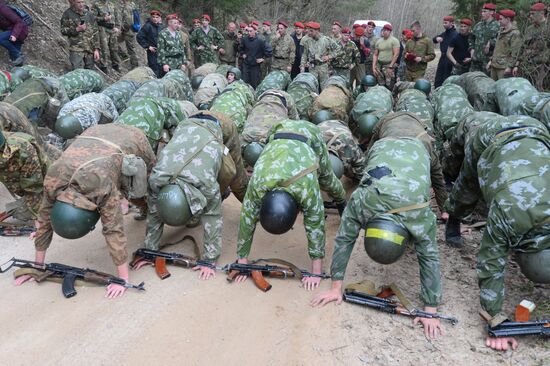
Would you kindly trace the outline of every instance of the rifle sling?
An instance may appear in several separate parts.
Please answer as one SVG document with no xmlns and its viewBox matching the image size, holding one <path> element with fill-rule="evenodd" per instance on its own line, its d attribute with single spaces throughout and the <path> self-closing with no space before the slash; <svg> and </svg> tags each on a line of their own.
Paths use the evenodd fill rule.
<svg viewBox="0 0 550 366">
<path fill-rule="evenodd" d="M 301 171 L 292 177 L 280 183 L 279 186 L 285 188 L 289 186 L 297 181 L 303 177 L 317 170 L 319 167 L 318 163 L 316 163 L 311 166 Z"/>
<path fill-rule="evenodd" d="M 403 207 L 390 210 L 386 212 L 384 213 L 386 214 L 393 214 L 406 212 L 419 209 L 424 208 L 429 206 L 430 202 L 424 202 L 422 203 L 416 204 Z"/>
<path fill-rule="evenodd" d="M 380 296 L 381 293 L 385 293 L 389 288 L 398 299 L 402 306 L 406 308 L 411 314 L 415 313 L 416 309 L 407 298 L 395 283 L 392 283 L 388 286 L 383 286 L 379 289 L 377 289 L 373 281 L 368 280 L 364 280 L 358 283 L 348 284 L 345 288 L 345 292 L 350 292 L 355 291 L 364 293 L 372 296 L 387 297 L 385 296 Z"/>
</svg>

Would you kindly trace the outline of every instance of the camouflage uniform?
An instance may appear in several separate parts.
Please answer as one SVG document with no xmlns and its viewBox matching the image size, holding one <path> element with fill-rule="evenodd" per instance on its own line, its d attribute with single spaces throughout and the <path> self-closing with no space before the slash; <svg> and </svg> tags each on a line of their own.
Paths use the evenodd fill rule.
<svg viewBox="0 0 550 366">
<path fill-rule="evenodd" d="M 439 142 L 441 142 L 450 140 L 458 123 L 467 115 L 474 112 L 473 108 L 469 102 L 465 91 L 457 85 L 453 84 L 445 84 L 433 91 L 432 98 L 435 114 L 435 119 L 434 123 Z"/>
<path fill-rule="evenodd" d="M 395 112 L 410 112 L 416 115 L 423 123 L 429 132 L 434 133 L 433 121 L 435 113 L 432 105 L 425 93 L 416 89 L 407 89 L 399 95 L 395 108 Z"/>
<path fill-rule="evenodd" d="M 499 111 L 503 116 L 524 114 L 520 111 L 523 101 L 539 94 L 535 87 L 526 79 L 513 77 L 514 78 L 507 78 L 499 80 L 495 83 L 495 96 L 499 107 Z"/>
<path fill-rule="evenodd" d="M 350 71 L 352 66 L 357 65 L 360 61 L 360 57 L 359 50 L 354 42 L 350 40 L 346 44 L 342 44 L 342 42 L 337 43 L 339 50 L 338 54 L 335 58 L 331 60 L 331 66 L 333 71 L 333 75 L 339 75 L 345 77 L 349 84 L 351 83 L 350 76 Z"/>
<path fill-rule="evenodd" d="M 29 79 L 43 78 L 47 77 L 52 78 L 57 78 L 57 75 L 51 71 L 34 66 L 30 65 L 24 65 L 19 68 L 29 72 Z M 15 90 L 17 86 L 24 82 L 24 81 L 20 79 L 14 80 L 12 79 L 10 86 L 10 91 Z"/>
<path fill-rule="evenodd" d="M 285 92 L 278 90 L 268 90 L 260 97 L 254 106 L 250 111 L 246 120 L 241 136 L 241 144 L 243 149 L 249 144 L 253 142 L 257 142 L 265 145 L 267 141 L 267 137 L 270 129 L 277 123 L 287 119 L 297 119 L 299 118 L 291 96 Z"/>
<path fill-rule="evenodd" d="M 69 99 L 71 100 L 86 93 L 99 92 L 104 88 L 105 83 L 101 75 L 95 71 L 79 69 L 70 72 L 58 78 L 61 85 L 65 90 Z"/>
<path fill-rule="evenodd" d="M 348 262 L 361 229 L 365 228 L 369 221 L 376 218 L 388 219 L 405 228 L 412 237 L 419 262 L 421 289 L 420 297 L 425 306 L 437 306 L 441 300 L 441 284 L 439 258 L 436 236 L 436 217 L 429 207 L 389 215 L 387 211 L 430 201 L 430 181 L 429 177 L 430 159 L 424 145 L 414 138 L 385 138 L 376 142 L 368 153 L 367 164 L 359 187 L 354 191 L 344 212 L 335 240 L 335 245 L 331 268 L 332 280 L 343 280 Z M 390 174 L 376 179 L 374 173 L 382 167 L 389 168 Z"/>
<path fill-rule="evenodd" d="M 81 14 L 72 6 L 63 13 L 60 23 L 60 29 L 62 34 L 68 38 L 69 46 L 69 58 L 72 70 L 81 68 L 94 69 L 94 61 L 93 52 L 100 49 L 97 24 L 93 12 L 86 6 Z M 78 33 L 76 29 L 83 21 L 87 26 L 86 30 Z"/>
<path fill-rule="evenodd" d="M 505 315 L 501 313 L 504 297 L 505 268 L 510 250 L 517 252 L 536 252 L 550 248 L 550 224 L 548 217 L 550 210 L 550 192 L 547 188 L 550 177 L 549 163 L 550 159 L 550 136 L 546 133 L 535 136 L 525 136 L 520 133 L 497 140 L 481 155 L 478 166 L 479 180 L 483 197 L 490 205 L 486 228 L 482 237 L 477 260 L 477 272 L 480 291 L 480 301 L 483 308 L 492 316 Z"/>
<path fill-rule="evenodd" d="M 338 46 L 329 38 L 321 34 L 317 40 L 311 37 L 302 38 L 301 44 L 304 48 L 301 61 L 300 68 L 309 68 L 309 73 L 315 75 L 318 80 L 320 85 L 322 85 L 328 77 L 329 73 L 329 66 L 330 59 L 334 59 L 338 53 Z M 322 61 L 322 56 L 328 56 L 329 60 L 326 62 Z"/>
<path fill-rule="evenodd" d="M 366 151 L 369 152 L 377 141 L 386 138 L 414 138 L 423 143 L 425 148 L 429 155 L 430 161 L 430 175 L 431 185 L 435 194 L 435 198 L 439 208 L 443 212 L 443 207 L 447 197 L 447 193 L 439 157 L 433 145 L 435 139 L 428 132 L 428 127 L 419 117 L 412 113 L 404 112 L 389 113 L 381 119 L 374 127 L 372 136 Z"/>
<path fill-rule="evenodd" d="M 315 99 L 318 97 L 319 87 L 318 81 L 314 74 L 306 73 L 299 73 L 294 79 L 287 88 L 287 92 L 291 95 L 295 103 L 300 119 L 309 119 L 309 111 Z"/>
<path fill-rule="evenodd" d="M 251 109 L 255 99 L 253 89 L 247 84 L 242 81 L 238 81 L 231 84 L 218 95 L 211 103 L 210 111 L 215 112 L 219 112 L 230 118 L 234 123 L 239 133 L 243 130 L 249 109 Z"/>
<path fill-rule="evenodd" d="M 119 114 L 125 110 L 130 99 L 134 93 L 140 85 L 140 83 L 134 81 L 128 80 L 119 80 L 113 84 L 102 91 L 101 93 L 109 97 L 113 102 Z"/>
<path fill-rule="evenodd" d="M 100 67 L 105 70 L 107 68 L 109 56 L 110 56 L 111 66 L 116 70 L 120 64 L 120 58 L 118 54 L 118 36 L 121 29 L 121 25 L 120 10 L 118 6 L 118 3 L 112 0 L 97 0 L 92 7 L 92 10 L 97 20 L 99 40 L 101 51 L 101 56 Z M 112 16 L 108 22 L 103 18 L 108 15 Z M 120 31 L 118 32 L 113 31 L 116 27 Z"/>
<path fill-rule="evenodd" d="M 245 196 L 241 211 L 237 244 L 237 258 L 247 258 L 250 251 L 254 233 L 259 216 L 261 201 L 266 193 L 275 189 L 282 190 L 292 195 L 304 214 L 304 224 L 308 241 L 308 250 L 310 258 L 315 259 L 325 258 L 325 222 L 323 201 L 320 189 L 325 190 L 335 201 L 340 202 L 345 200 L 345 192 L 340 181 L 336 177 L 332 171 L 328 155 L 328 151 L 318 127 L 306 121 L 285 120 L 279 123 L 272 128 L 268 136 L 268 143 L 254 167 L 254 171 Z M 308 174 L 285 187 L 281 186 L 283 182 L 294 177 L 302 171 L 315 165 L 319 167 L 317 172 L 313 172 Z M 298 134 L 306 137 L 308 142 L 288 139 L 277 139 L 277 133 L 289 133 Z"/>
<path fill-rule="evenodd" d="M 164 225 L 158 213 L 157 200 L 160 189 L 166 185 L 171 183 L 179 185 L 186 197 L 192 213 L 195 217 L 200 216 L 200 221 L 204 229 L 204 250 L 201 258 L 214 263 L 221 253 L 223 219 L 220 189 L 217 180 L 221 165 L 224 148 L 222 141 L 222 132 L 220 126 L 206 120 L 191 118 L 181 122 L 175 131 L 172 139 L 161 152 L 158 163 L 153 169 L 149 182 L 147 228 L 144 246 L 150 249 L 158 249 L 163 231 Z"/>
<path fill-rule="evenodd" d="M 285 33 L 285 35 L 281 37 L 274 36 L 271 41 L 271 43 L 273 50 L 273 60 L 271 66 L 271 71 L 281 70 L 289 73 L 295 60 L 296 48 L 294 41 L 289 34 Z"/>
<path fill-rule="evenodd" d="M 175 128 L 180 121 L 188 117 L 183 112 L 179 102 L 173 99 L 161 97 L 143 97 L 138 100 L 132 101 L 125 110 L 115 121 L 115 123 L 137 127 L 146 135 L 151 146 L 155 153 L 157 150 L 158 144 L 161 139 L 163 129 L 171 131 Z"/>
<path fill-rule="evenodd" d="M 347 177 L 356 181 L 360 181 L 362 176 L 365 163 L 365 159 L 364 154 L 356 140 L 348 127 L 344 122 L 337 120 L 330 120 L 320 123 L 318 126 L 321 131 L 328 150 L 330 152 L 337 156 L 342 162 L 344 167 L 344 173 Z"/>
<path fill-rule="evenodd" d="M 31 123 L 21 111 L 14 106 L 0 101 L 0 129 L 7 132 L 20 132 L 32 136 L 50 160 L 54 161 L 61 155 L 61 151 L 54 146 L 46 142 L 38 132 L 35 124 Z"/>
<path fill-rule="evenodd" d="M 540 93 L 523 99 L 521 104 L 518 108 L 517 114 L 522 115 L 528 115 L 544 123 L 550 132 L 550 93 Z"/>
<path fill-rule="evenodd" d="M 356 137 L 359 137 L 358 127 L 357 122 L 363 114 L 372 114 L 379 118 L 380 118 L 392 111 L 393 101 L 391 92 L 383 86 L 376 86 L 374 87 L 370 87 L 366 92 L 359 94 L 352 109 L 349 125 L 352 132 Z"/>
<path fill-rule="evenodd" d="M 157 77 L 155 73 L 152 69 L 147 66 L 141 66 L 129 71 L 118 80 L 128 80 L 133 81 L 139 84 L 141 84 L 147 81 L 156 79 Z"/>
<path fill-rule="evenodd" d="M 310 109 L 310 116 L 313 117 L 315 113 L 321 110 L 328 110 L 332 114 L 333 118 L 341 120 L 348 123 L 350 112 L 353 106 L 353 98 L 351 93 L 346 86 L 332 84 L 326 86 L 318 97 L 314 101 Z"/>
<path fill-rule="evenodd" d="M 224 54 L 219 56 L 221 64 L 224 64 L 234 66 L 236 65 L 236 61 L 238 50 L 238 44 L 237 33 L 230 33 L 228 30 L 223 32 L 224 43 L 223 48 L 225 52 Z"/>
<path fill-rule="evenodd" d="M 124 0 L 120 2 L 120 12 L 121 32 L 118 38 L 119 44 L 119 53 L 122 53 L 120 47 L 121 43 L 124 43 L 126 48 L 127 54 L 129 58 L 130 64 L 130 68 L 133 69 L 139 66 L 139 64 L 136 52 L 136 32 L 134 32 L 133 27 L 134 22 L 133 11 L 138 9 L 133 1 Z"/>
<path fill-rule="evenodd" d="M 550 22 L 547 20 L 539 25 L 533 23 L 528 26 L 524 33 L 522 46 L 518 54 L 517 63 L 522 76 L 528 79 L 540 92 L 550 90 L 550 45 L 547 43 L 550 38 Z"/>
<path fill-rule="evenodd" d="M 0 100 L 3 100 L 7 95 L 8 97 L 11 87 L 11 76 L 8 77 L 8 73 L 2 72 L 0 72 Z"/>
<path fill-rule="evenodd" d="M 547 135 L 548 131 L 542 123 L 530 117 L 524 116 L 509 116 L 509 117 L 493 119 L 479 126 L 474 130 L 470 130 L 468 139 L 464 147 L 464 158 L 460 172 L 449 197 L 449 201 L 445 205 L 449 213 L 458 218 L 466 217 L 473 211 L 478 201 L 482 196 L 482 186 L 487 186 L 487 181 L 482 181 L 483 176 L 478 174 L 492 163 L 483 159 L 484 152 L 494 144 L 498 144 L 505 140 L 517 140 L 518 138 Z M 537 153 L 533 150 L 531 153 L 523 155 L 523 163 L 528 164 Z M 503 154 L 517 156 L 512 145 L 508 146 L 509 150 L 502 151 Z M 517 168 L 522 171 L 520 161 L 513 169 Z M 511 174 L 512 170 L 503 170 L 503 174 Z M 490 207 L 492 201 L 486 201 Z"/>
<path fill-rule="evenodd" d="M 3 147 L 0 147 L 0 182 L 3 183 L 10 193 L 22 197 L 21 207 L 14 212 L 15 218 L 26 220 L 35 219 L 39 209 L 42 196 L 43 182 L 45 176 L 49 165 L 49 160 L 44 154 L 33 137 L 25 133 L 19 132 L 4 132 L 6 141 Z"/>
<path fill-rule="evenodd" d="M 291 81 L 290 74 L 285 70 L 277 70 L 269 73 L 256 88 L 256 96 L 257 98 L 269 89 L 286 90 Z"/>
<path fill-rule="evenodd" d="M 202 27 L 195 29 L 190 36 L 190 43 L 197 61 L 196 66 L 198 67 L 206 63 L 212 63 L 219 64 L 218 52 L 219 48 L 224 48 L 224 36 L 215 28 L 210 25 L 207 34 Z M 205 49 L 200 50 L 197 48 L 202 45 Z M 212 46 L 217 46 L 216 50 L 212 50 Z"/>
<path fill-rule="evenodd" d="M 492 19 L 488 21 L 482 20 L 475 24 L 472 30 L 472 37 L 470 37 L 470 49 L 474 48 L 474 53 L 470 69 L 471 72 L 476 71 L 480 71 L 487 74 L 486 66 L 492 55 L 496 42 L 497 37 L 500 30 L 500 25 L 498 21 Z M 488 54 L 485 54 L 484 49 L 485 45 L 489 42 L 490 44 L 490 50 Z"/>
<path fill-rule="evenodd" d="M 61 109 L 58 116 L 59 118 L 68 115 L 72 115 L 78 119 L 83 129 L 84 130 L 98 124 L 106 124 L 112 122 L 118 118 L 118 113 L 112 99 L 105 95 L 98 93 L 88 93 L 73 100 L 65 104 Z"/>
<path fill-rule="evenodd" d="M 434 46 L 432 40 L 425 36 L 418 38 L 415 37 L 407 41 L 404 51 L 404 55 L 407 53 L 411 53 L 423 59 L 420 62 L 410 61 L 405 58 L 406 68 L 406 81 L 414 81 L 423 78 L 429 62 L 435 59 L 435 55 Z"/>
<path fill-rule="evenodd" d="M 228 82 L 225 76 L 217 73 L 212 73 L 203 78 L 201 83 L 195 94 L 195 105 L 199 106 L 202 104 L 210 105 L 213 99 L 223 91 L 227 86 Z"/>
<path fill-rule="evenodd" d="M 143 159 L 149 173 L 155 163 L 155 156 L 149 145 L 145 136 L 138 128 L 116 124 L 94 126 L 87 130 L 72 143 L 58 160 L 51 165 L 44 180 L 44 193 L 39 213 L 39 220 L 40 225 L 35 240 L 36 251 L 45 251 L 52 242 L 53 230 L 51 223 L 51 210 L 56 200 L 72 204 L 76 207 L 89 210 L 99 210 L 101 216 L 102 230 L 113 261 L 116 266 L 124 264 L 128 261 L 128 254 L 126 250 L 126 237 L 124 231 L 122 211 L 120 207 L 121 199 L 126 194 L 122 186 L 122 177 L 121 170 L 123 154 L 133 154 Z M 120 150 L 110 144 L 116 144 Z M 97 138 L 108 141 L 95 140 Z"/>
<path fill-rule="evenodd" d="M 182 70 L 171 70 L 161 79 L 150 80 L 141 85 L 132 96 L 131 101 L 137 100 L 143 97 L 165 97 L 177 100 L 184 100 L 192 102 L 194 101 L 193 93 L 189 78 L 187 76 Z"/>
<path fill-rule="evenodd" d="M 180 70 L 181 66 L 187 65 L 188 61 L 185 51 L 184 41 L 181 32 L 176 31 L 173 36 L 168 27 L 159 33 L 158 40 L 158 48 L 157 52 L 158 56 L 158 62 L 161 68 L 165 65 L 169 66 L 170 70 Z M 164 71 L 162 71 L 163 75 Z"/>
<path fill-rule="evenodd" d="M 495 81 L 482 72 L 477 71 L 475 72 L 469 72 L 461 75 L 456 82 L 456 84 L 462 87 L 467 94 L 470 102 L 476 111 L 483 111 L 498 112 L 498 107 L 495 95 Z"/>
<path fill-rule="evenodd" d="M 522 38 L 516 24 L 512 23 L 511 28 L 507 30 L 502 29 L 498 35 L 493 53 L 491 57 L 491 77 L 495 80 L 503 79 L 506 76 L 510 76 L 516 60 L 519 51 L 521 47 Z"/>
</svg>

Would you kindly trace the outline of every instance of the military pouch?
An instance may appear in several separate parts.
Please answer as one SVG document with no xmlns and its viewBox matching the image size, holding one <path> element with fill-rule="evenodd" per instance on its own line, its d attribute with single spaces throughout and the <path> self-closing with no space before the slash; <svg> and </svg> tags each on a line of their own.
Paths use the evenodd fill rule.
<svg viewBox="0 0 550 366">
<path fill-rule="evenodd" d="M 133 154 L 128 155 L 124 155 L 122 163 L 122 187 L 127 194 L 129 199 L 136 199 L 144 197 L 147 192 L 147 168 L 144 160 Z"/>
<path fill-rule="evenodd" d="M 224 150 L 220 169 L 217 180 L 220 187 L 220 191 L 223 193 L 231 184 L 236 177 L 236 167 L 233 159 L 229 153 L 228 148 L 224 146 Z"/>
</svg>

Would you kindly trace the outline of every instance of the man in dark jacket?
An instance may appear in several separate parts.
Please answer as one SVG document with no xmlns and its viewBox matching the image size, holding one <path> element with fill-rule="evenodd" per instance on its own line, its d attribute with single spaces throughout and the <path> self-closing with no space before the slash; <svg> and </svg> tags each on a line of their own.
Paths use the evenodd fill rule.
<svg viewBox="0 0 550 366">
<path fill-rule="evenodd" d="M 446 56 L 447 50 L 450 42 L 457 34 L 454 24 L 454 16 L 445 16 L 443 19 L 444 32 L 433 38 L 433 44 L 439 44 L 441 55 L 439 60 L 435 78 L 434 87 L 436 88 L 442 85 L 446 78 L 448 78 L 451 74 L 453 67 Z"/>
<path fill-rule="evenodd" d="M 138 33 L 136 37 L 139 44 L 142 47 L 147 51 L 147 57 L 148 65 L 155 73 L 157 77 L 161 77 L 161 69 L 157 59 L 157 47 L 158 35 L 163 28 L 161 14 L 158 10 L 152 10 L 150 13 L 150 17 Z"/>
<path fill-rule="evenodd" d="M 255 88 L 259 85 L 261 76 L 261 64 L 268 58 L 272 56 L 272 49 L 270 43 L 258 38 L 256 29 L 253 27 L 248 27 L 248 37 L 243 37 L 239 47 L 239 52 L 243 58 L 243 80 L 254 88 Z"/>
<path fill-rule="evenodd" d="M 303 46 L 301 45 L 301 41 L 304 35 L 305 25 L 299 22 L 294 23 L 295 31 L 291 36 L 295 44 L 296 51 L 295 52 L 295 59 L 292 67 L 291 74 L 293 80 L 296 76 L 296 75 L 300 73 L 300 65 L 303 52 Z"/>
<path fill-rule="evenodd" d="M 29 33 L 28 27 L 20 17 L 10 8 L 6 5 L 5 1 L 0 1 L 0 46 L 1 46 L 7 49 L 12 66 L 22 66 L 24 62 L 24 57 L 21 51 L 22 46 Z"/>
</svg>

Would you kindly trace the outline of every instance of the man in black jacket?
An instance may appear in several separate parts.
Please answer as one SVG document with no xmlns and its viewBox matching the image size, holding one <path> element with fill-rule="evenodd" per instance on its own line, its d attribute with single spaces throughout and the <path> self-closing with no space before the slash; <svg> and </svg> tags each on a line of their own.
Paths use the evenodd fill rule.
<svg viewBox="0 0 550 366">
<path fill-rule="evenodd" d="M 150 13 L 150 17 L 138 33 L 136 37 L 138 44 L 147 51 L 147 57 L 148 65 L 155 73 L 157 77 L 161 77 L 161 68 L 157 60 L 157 45 L 158 35 L 163 28 L 161 14 L 158 10 L 152 10 Z"/>
<path fill-rule="evenodd" d="M 303 52 L 303 46 L 301 45 L 301 41 L 304 35 L 305 25 L 300 22 L 294 22 L 295 32 L 291 36 L 295 44 L 296 49 L 295 54 L 295 59 L 292 67 L 291 74 L 293 80 L 296 76 L 296 75 L 300 73 L 300 65 Z"/>
<path fill-rule="evenodd" d="M 441 56 L 439 60 L 435 78 L 434 87 L 436 88 L 442 85 L 446 78 L 450 77 L 453 67 L 453 66 L 449 61 L 446 56 L 448 46 L 450 42 L 457 34 L 454 24 L 454 16 L 445 16 L 443 19 L 443 25 L 445 29 L 443 33 L 433 38 L 433 43 L 440 45 Z"/>
<path fill-rule="evenodd" d="M 268 58 L 272 56 L 272 49 L 270 43 L 263 40 L 257 37 L 257 30 L 253 27 L 248 27 L 248 37 L 243 37 L 239 47 L 239 52 L 243 58 L 243 80 L 254 88 L 255 88 L 259 85 L 261 76 L 261 64 Z"/>
</svg>

